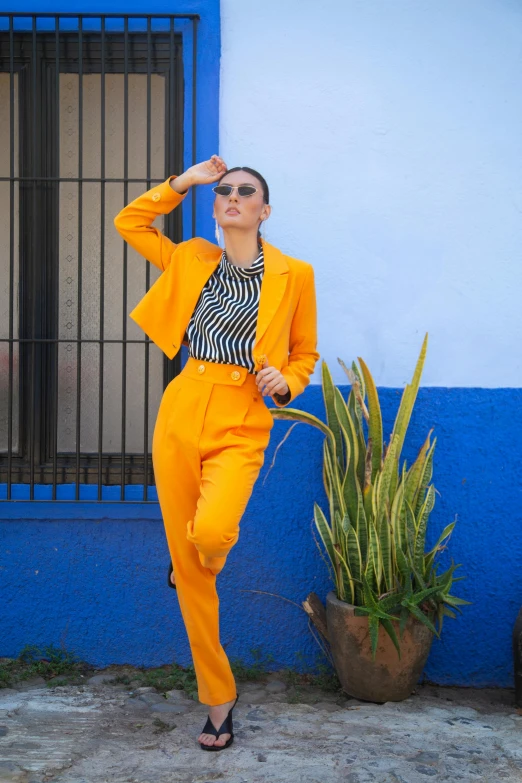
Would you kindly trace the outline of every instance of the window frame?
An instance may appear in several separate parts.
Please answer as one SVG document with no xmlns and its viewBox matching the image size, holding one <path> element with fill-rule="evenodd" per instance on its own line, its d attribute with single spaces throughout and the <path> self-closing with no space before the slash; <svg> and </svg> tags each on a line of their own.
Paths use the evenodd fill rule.
<svg viewBox="0 0 522 783">
<path fill-rule="evenodd" d="M 105 25 L 109 19 L 124 19 L 123 32 L 111 34 L 111 41 L 122 45 L 122 58 L 106 58 L 104 69 L 84 56 L 76 61 L 76 73 L 159 73 L 158 69 L 151 69 L 150 62 L 135 65 L 128 55 L 130 41 L 137 41 L 146 34 L 149 48 L 153 37 L 157 41 L 166 33 L 152 32 L 151 21 L 156 18 L 171 20 L 168 35 L 175 36 L 175 58 L 171 49 L 169 64 L 164 61 L 171 75 L 173 58 L 184 67 L 177 68 L 167 88 L 170 92 L 166 105 L 166 174 L 179 171 L 196 161 L 197 117 L 196 69 L 198 65 L 197 36 L 198 14 L 18 14 L 32 18 L 32 30 L 14 31 L 14 14 L 9 14 L 9 33 L 0 32 L 0 36 L 8 36 L 13 50 L 9 59 L 19 78 L 20 134 L 25 144 L 20 150 L 20 183 L 20 227 L 33 225 L 32 243 L 38 246 L 40 232 L 45 234 L 45 257 L 52 260 L 45 269 L 38 261 L 36 253 L 25 253 L 28 231 L 20 230 L 20 360 L 19 453 L 0 454 L 0 482 L 4 482 L 6 500 L 13 499 L 12 484 L 28 485 L 30 499 L 35 499 L 35 484 L 52 485 L 52 500 L 57 500 L 61 484 L 75 483 L 75 500 L 80 499 L 83 484 L 98 485 L 97 501 L 105 499 L 105 490 L 120 486 L 120 501 L 127 497 L 126 487 L 133 484 L 143 485 L 143 501 L 149 501 L 148 490 L 154 484 L 150 453 L 128 454 L 123 444 L 122 454 L 76 452 L 61 454 L 56 452 L 57 359 L 58 243 L 56 197 L 59 184 L 48 180 L 45 194 L 40 202 L 36 221 L 30 220 L 36 188 L 23 189 L 24 178 L 55 178 L 58 147 L 52 143 L 56 120 L 56 89 L 50 89 L 54 100 L 47 100 L 42 89 L 37 96 L 31 93 L 34 76 L 51 84 L 58 76 L 51 57 L 43 57 L 44 42 L 60 37 L 59 72 L 74 72 L 74 62 L 62 56 L 61 42 L 66 36 L 59 26 L 65 16 L 78 19 L 78 29 L 66 31 L 84 53 L 86 42 L 98 36 L 102 49 Z M 187 201 L 187 207 L 165 216 L 165 233 L 179 243 L 189 226 L 193 237 L 196 231 L 196 194 L 193 188 L 192 199 Z M 163 388 L 180 371 L 181 357 L 179 353 L 172 362 L 164 357 Z M 36 18 L 54 17 L 56 26 L 54 31 L 36 32 Z M 87 16 L 101 20 L 101 32 L 85 34 L 82 23 Z M 39 136 L 25 132 L 35 112 L 43 120 Z M 147 32 L 128 29 L 134 19 L 147 20 Z M 173 113 L 182 117 L 183 133 L 173 130 Z M 158 181 L 147 177 L 143 190 L 149 189 Z M 127 263 L 127 245 L 123 243 L 124 276 Z M 126 194 L 128 184 L 127 161 L 123 181 Z M 122 344 L 145 341 L 127 340 L 125 326 Z M 46 221 L 45 216 L 54 211 L 55 221 Z M 34 159 L 36 170 L 26 171 Z M 78 339 L 61 342 L 82 342 L 80 333 Z M 147 290 L 149 286 L 149 268 L 147 264 Z M 37 291 L 45 293 L 43 297 L 34 296 Z M 47 154 L 42 154 L 47 139 Z M 53 230 L 41 231 L 50 224 Z M 30 438 L 31 427 L 35 437 Z"/>
</svg>

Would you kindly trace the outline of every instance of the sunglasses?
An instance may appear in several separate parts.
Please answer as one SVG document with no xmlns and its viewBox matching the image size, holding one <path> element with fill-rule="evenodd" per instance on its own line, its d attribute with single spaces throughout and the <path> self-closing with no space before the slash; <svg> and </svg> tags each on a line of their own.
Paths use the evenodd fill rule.
<svg viewBox="0 0 522 783">
<path fill-rule="evenodd" d="M 237 188 L 238 195 L 243 197 L 252 196 L 258 189 L 251 185 L 242 185 L 238 186 L 224 185 L 218 185 L 212 188 L 213 192 L 217 194 L 217 195 L 228 196 Z"/>
</svg>

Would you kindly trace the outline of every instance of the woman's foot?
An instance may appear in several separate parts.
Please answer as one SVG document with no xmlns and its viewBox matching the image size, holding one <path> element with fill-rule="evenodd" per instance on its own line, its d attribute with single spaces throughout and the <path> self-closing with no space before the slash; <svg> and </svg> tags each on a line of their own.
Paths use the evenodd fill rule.
<svg viewBox="0 0 522 783">
<path fill-rule="evenodd" d="M 217 731 L 222 724 L 230 710 L 230 708 L 235 704 L 236 698 L 220 705 L 209 706 L 209 716 Z M 230 733 L 223 733 L 216 737 L 213 734 L 201 733 L 197 739 L 201 744 L 221 746 L 225 744 L 230 737 Z"/>
</svg>

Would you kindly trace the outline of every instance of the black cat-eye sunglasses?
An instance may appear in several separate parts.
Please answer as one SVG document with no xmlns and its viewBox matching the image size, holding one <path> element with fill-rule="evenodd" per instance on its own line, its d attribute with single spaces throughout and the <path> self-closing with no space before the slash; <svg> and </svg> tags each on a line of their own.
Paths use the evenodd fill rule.
<svg viewBox="0 0 522 783">
<path fill-rule="evenodd" d="M 243 197 L 250 196 L 257 192 L 257 188 L 251 185 L 242 185 L 238 186 L 224 185 L 218 185 L 212 188 L 213 192 L 219 195 L 228 196 L 237 188 L 238 195 Z"/>
</svg>

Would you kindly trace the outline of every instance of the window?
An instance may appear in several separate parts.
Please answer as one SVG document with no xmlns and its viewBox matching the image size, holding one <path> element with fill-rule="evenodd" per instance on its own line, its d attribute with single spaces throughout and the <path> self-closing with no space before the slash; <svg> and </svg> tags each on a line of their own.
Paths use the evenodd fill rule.
<svg viewBox="0 0 522 783">
<path fill-rule="evenodd" d="M 143 500 L 153 480 L 150 452 L 154 421 L 163 389 L 178 370 L 179 356 L 170 363 L 127 315 L 160 273 L 123 242 L 113 227 L 113 218 L 128 201 L 184 167 L 184 116 L 183 35 L 176 30 L 177 16 L 159 17 L 48 15 L 29 16 L 1 17 L 0 44 L 0 121 L 3 143 L 0 147 L 0 482 L 7 486 L 4 497 L 10 499 L 12 485 L 27 484 L 33 500 L 35 485 L 50 485 L 53 500 L 60 484 L 74 484 L 79 499 L 81 484 L 98 484 L 98 499 L 102 498 L 102 485 L 119 484 L 123 500 L 127 484 L 143 485 Z M 175 241 L 182 241 L 182 213 L 179 209 L 155 224 Z M 194 51 L 196 17 L 190 18 Z"/>
</svg>

